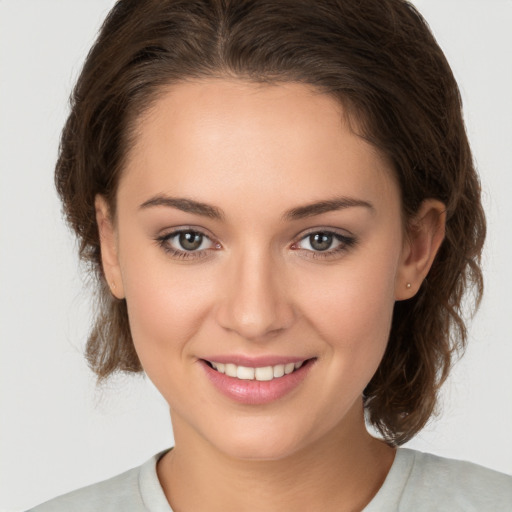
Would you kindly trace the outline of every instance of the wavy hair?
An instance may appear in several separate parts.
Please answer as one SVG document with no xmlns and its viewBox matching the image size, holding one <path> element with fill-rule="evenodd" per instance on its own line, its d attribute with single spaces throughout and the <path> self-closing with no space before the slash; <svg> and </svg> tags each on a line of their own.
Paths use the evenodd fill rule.
<svg viewBox="0 0 512 512">
<path fill-rule="evenodd" d="M 409 440 L 424 426 L 436 408 L 438 390 L 448 374 L 455 355 L 462 352 L 467 338 L 462 306 L 466 292 L 471 292 L 463 305 L 477 307 L 483 290 L 480 256 L 485 235 L 485 219 L 480 200 L 480 186 L 464 127 L 459 89 L 445 57 L 420 13 L 406 0 L 119 0 L 107 17 L 85 63 L 71 97 L 71 111 L 63 131 L 55 178 L 67 219 L 79 238 L 81 259 L 87 262 L 97 282 L 98 312 L 86 346 L 86 358 L 100 381 L 117 371 L 136 372 L 143 371 L 132 342 L 125 301 L 112 298 L 103 275 L 94 203 L 97 193 L 106 196 L 115 215 L 117 186 L 135 131 L 136 121 L 170 84 L 196 78 L 227 77 L 266 83 L 293 82 L 308 84 L 340 101 L 359 133 L 391 160 L 401 191 L 404 220 L 411 219 L 424 199 L 435 198 L 447 205 L 446 236 L 426 280 L 412 299 L 396 303 L 388 345 L 380 366 L 363 393 L 367 418 L 392 446 Z"/>
</svg>

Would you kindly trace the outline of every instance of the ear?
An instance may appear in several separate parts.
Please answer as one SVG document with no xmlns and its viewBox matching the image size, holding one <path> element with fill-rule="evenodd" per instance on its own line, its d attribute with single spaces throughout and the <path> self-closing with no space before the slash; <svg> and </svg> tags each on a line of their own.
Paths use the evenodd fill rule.
<svg viewBox="0 0 512 512">
<path fill-rule="evenodd" d="M 96 220 L 100 238 L 101 256 L 104 275 L 111 292 L 117 299 L 124 299 L 124 291 L 118 256 L 117 239 L 108 204 L 105 198 L 98 194 L 95 199 Z"/>
<path fill-rule="evenodd" d="M 413 297 L 417 292 L 428 273 L 445 236 L 446 208 L 444 204 L 434 199 L 426 199 L 422 203 L 417 213 L 409 224 L 406 235 L 400 263 L 395 284 L 395 300 L 404 300 Z"/>
</svg>

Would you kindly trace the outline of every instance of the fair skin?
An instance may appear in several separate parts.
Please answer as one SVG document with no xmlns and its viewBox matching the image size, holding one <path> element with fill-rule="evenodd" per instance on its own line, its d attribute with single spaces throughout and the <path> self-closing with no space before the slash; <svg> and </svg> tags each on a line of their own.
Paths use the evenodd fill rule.
<svg viewBox="0 0 512 512">
<path fill-rule="evenodd" d="M 377 368 L 386 348 L 394 302 L 412 297 L 425 277 L 444 236 L 444 205 L 431 199 L 423 203 L 406 237 L 397 183 L 386 159 L 348 128 L 337 101 L 300 84 L 260 85 L 234 80 L 213 79 L 174 85 L 159 98 L 151 110 L 139 120 L 136 143 L 131 149 L 119 185 L 115 222 L 102 196 L 96 201 L 104 270 L 115 296 L 126 299 L 135 347 L 146 372 L 170 405 L 176 447 L 159 461 L 157 472 L 165 494 L 176 512 L 197 510 L 220 511 L 360 511 L 379 490 L 392 463 L 395 450 L 366 433 L 361 394 Z M 247 367 L 261 367 L 289 361 L 305 363 L 297 372 L 261 384 L 222 374 L 218 387 L 212 361 Z M 285 390 L 275 383 L 291 382 Z"/>
</svg>

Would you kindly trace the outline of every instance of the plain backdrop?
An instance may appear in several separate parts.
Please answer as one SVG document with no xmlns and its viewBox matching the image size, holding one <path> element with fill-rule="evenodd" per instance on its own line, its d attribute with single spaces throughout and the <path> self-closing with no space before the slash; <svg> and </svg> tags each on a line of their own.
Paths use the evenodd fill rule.
<svg viewBox="0 0 512 512">
<path fill-rule="evenodd" d="M 139 464 L 173 443 L 167 406 L 145 378 L 120 377 L 98 390 L 82 355 L 91 316 L 90 290 L 79 270 L 74 239 L 63 223 L 53 183 L 53 170 L 60 131 L 66 116 L 68 95 L 101 22 L 114 1 L 105 0 L 0 0 L 0 512 L 21 510 L 69 490 L 103 479 Z M 442 413 L 409 446 L 441 455 L 473 461 L 512 474 L 512 306 L 510 301 L 512 238 L 512 0 L 416 0 L 416 4 L 428 20 L 440 44 L 445 51 L 461 87 L 468 131 L 482 180 L 490 229 L 484 259 L 486 294 L 481 308 L 472 325 L 469 347 L 465 358 L 457 365 L 444 391 Z"/>
</svg>

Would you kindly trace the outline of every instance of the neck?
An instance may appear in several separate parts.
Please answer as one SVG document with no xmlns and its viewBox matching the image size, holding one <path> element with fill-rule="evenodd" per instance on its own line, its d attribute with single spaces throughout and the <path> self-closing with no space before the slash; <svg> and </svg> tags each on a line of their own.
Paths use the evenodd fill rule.
<svg viewBox="0 0 512 512">
<path fill-rule="evenodd" d="M 160 460 L 157 469 L 159 479 L 167 498 L 176 512 L 187 512 L 193 510 L 206 510 L 213 512 L 265 510 L 269 512 L 322 510 L 326 512 L 360 511 L 366 506 L 381 486 L 391 466 L 395 450 L 366 433 L 362 410 L 353 412 L 358 415 L 358 421 L 350 422 L 351 428 L 340 426 L 310 445 L 278 460 L 242 460 L 231 457 L 217 450 L 202 437 L 190 438 L 190 433 L 181 431 L 178 425 L 174 425 L 176 446 Z"/>
</svg>

